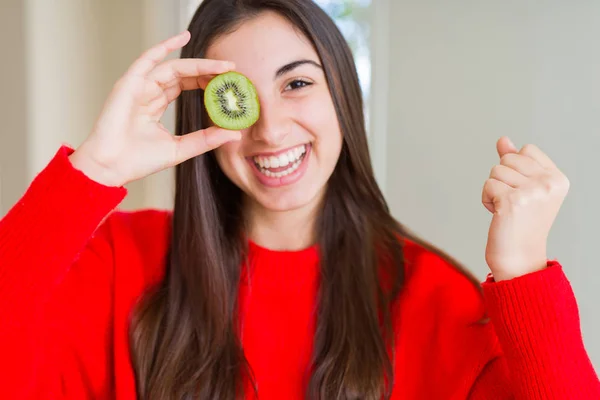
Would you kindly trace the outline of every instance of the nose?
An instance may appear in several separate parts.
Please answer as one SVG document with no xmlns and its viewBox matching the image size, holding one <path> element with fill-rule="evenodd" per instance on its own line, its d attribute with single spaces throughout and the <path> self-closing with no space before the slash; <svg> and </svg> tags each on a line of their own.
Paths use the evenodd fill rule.
<svg viewBox="0 0 600 400">
<path fill-rule="evenodd" d="M 291 118 L 288 116 L 284 106 L 278 103 L 276 99 L 265 99 L 261 98 L 260 103 L 260 115 L 258 120 L 251 128 L 251 136 L 253 140 L 262 142 L 271 147 L 275 148 L 283 144 L 286 138 L 292 130 Z"/>
</svg>

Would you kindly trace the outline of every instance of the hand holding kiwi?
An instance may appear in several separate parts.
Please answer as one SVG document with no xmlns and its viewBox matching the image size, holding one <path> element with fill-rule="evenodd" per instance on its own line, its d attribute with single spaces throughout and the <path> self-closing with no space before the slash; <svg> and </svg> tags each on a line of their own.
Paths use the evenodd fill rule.
<svg viewBox="0 0 600 400">
<path fill-rule="evenodd" d="M 135 61 L 114 87 L 108 98 L 91 134 L 69 158 L 74 166 L 95 181 L 110 186 L 120 186 L 177 164 L 218 147 L 227 142 L 241 139 L 241 133 L 236 129 L 224 129 L 217 126 L 180 136 L 174 136 L 160 123 L 160 119 L 169 104 L 179 96 L 182 90 L 194 90 L 202 87 L 213 77 L 232 70 L 234 65 L 228 62 L 204 59 L 176 59 L 163 62 L 168 54 L 184 46 L 190 39 L 190 33 L 186 31 L 151 48 Z"/>
</svg>

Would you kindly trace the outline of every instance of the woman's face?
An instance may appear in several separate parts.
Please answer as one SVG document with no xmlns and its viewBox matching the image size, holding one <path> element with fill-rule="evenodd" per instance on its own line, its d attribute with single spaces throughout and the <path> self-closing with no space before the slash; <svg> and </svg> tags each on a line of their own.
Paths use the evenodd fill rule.
<svg viewBox="0 0 600 400">
<path fill-rule="evenodd" d="M 242 24 L 237 30 L 216 40 L 207 51 L 206 58 L 235 61 L 237 71 L 245 75 L 254 83 L 260 100 L 261 114 L 256 124 L 242 132 L 242 141 L 229 143 L 216 150 L 217 160 L 222 170 L 248 197 L 252 202 L 268 210 L 283 211 L 314 206 L 320 201 L 327 182 L 338 160 L 342 144 L 342 136 L 332 100 L 319 57 L 308 40 L 285 19 L 275 13 L 267 12 Z"/>
</svg>

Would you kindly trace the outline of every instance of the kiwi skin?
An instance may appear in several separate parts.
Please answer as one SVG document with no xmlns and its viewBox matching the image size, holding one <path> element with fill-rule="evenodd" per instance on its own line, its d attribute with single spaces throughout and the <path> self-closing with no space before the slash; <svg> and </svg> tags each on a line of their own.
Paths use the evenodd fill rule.
<svg viewBox="0 0 600 400">
<path fill-rule="evenodd" d="M 207 113 L 214 124 L 222 128 L 230 130 L 240 130 L 245 129 L 253 125 L 258 120 L 260 113 L 260 105 L 256 89 L 250 80 L 241 73 L 231 71 L 216 76 L 209 82 L 204 91 L 204 102 Z M 241 107 L 237 109 L 231 110 L 229 106 Z"/>
</svg>

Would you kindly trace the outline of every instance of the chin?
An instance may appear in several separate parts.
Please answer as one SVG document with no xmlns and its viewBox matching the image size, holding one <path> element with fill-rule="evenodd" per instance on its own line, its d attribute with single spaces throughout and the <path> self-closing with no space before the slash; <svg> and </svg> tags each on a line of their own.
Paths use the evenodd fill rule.
<svg viewBox="0 0 600 400">
<path fill-rule="evenodd" d="M 248 193 L 254 203 L 255 203 L 265 210 L 276 212 L 281 212 L 292 211 L 306 208 L 307 210 L 313 208 L 321 200 L 323 190 L 315 190 L 315 188 L 307 188 L 297 184 L 297 187 L 280 193 L 262 193 L 258 195 Z"/>
</svg>

